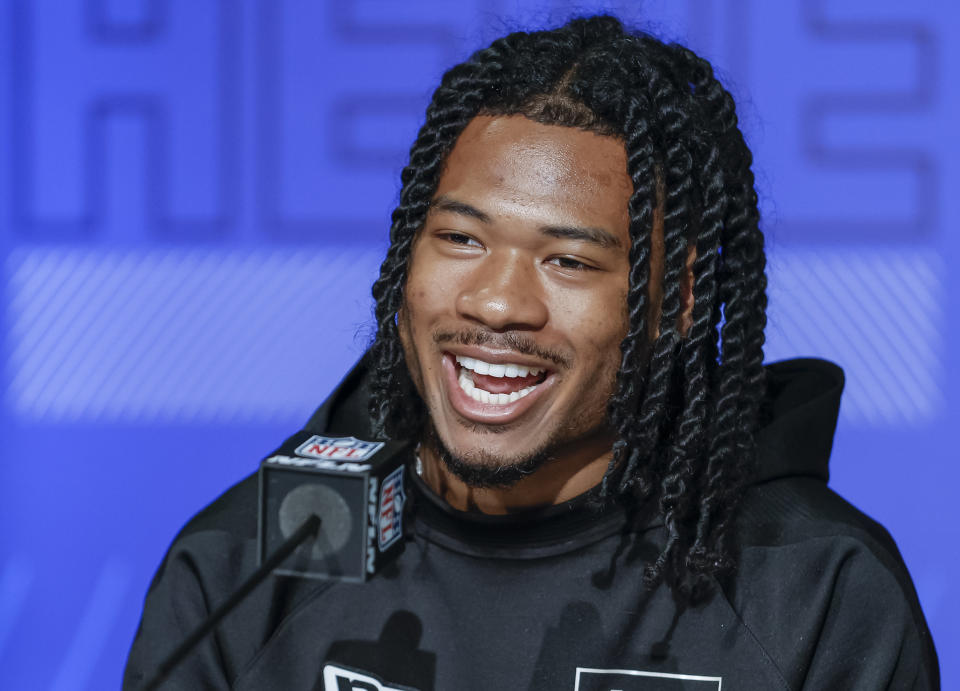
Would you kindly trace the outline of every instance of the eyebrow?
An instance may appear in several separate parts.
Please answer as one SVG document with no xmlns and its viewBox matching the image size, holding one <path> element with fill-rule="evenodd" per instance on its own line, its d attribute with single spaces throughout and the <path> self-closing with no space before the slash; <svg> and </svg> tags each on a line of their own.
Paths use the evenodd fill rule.
<svg viewBox="0 0 960 691">
<path fill-rule="evenodd" d="M 466 203 L 455 200 L 445 195 L 441 195 L 433 200 L 430 205 L 431 210 L 444 211 L 473 218 L 485 224 L 490 224 L 492 220 L 490 216 L 482 211 Z"/>
<path fill-rule="evenodd" d="M 617 236 L 601 228 L 586 226 L 558 225 L 549 225 L 539 227 L 542 234 L 555 238 L 587 242 L 605 248 L 622 248 L 622 242 Z M 484 212 L 469 204 L 451 198 L 445 195 L 441 195 L 433 200 L 429 209 L 448 212 L 472 218 L 484 224 L 489 224 L 493 221 L 490 216 Z"/>
<path fill-rule="evenodd" d="M 556 238 L 582 241 L 597 245 L 604 248 L 620 248 L 622 244 L 619 238 L 606 230 L 600 228 L 576 226 L 545 226 L 540 229 L 543 234 Z"/>
</svg>

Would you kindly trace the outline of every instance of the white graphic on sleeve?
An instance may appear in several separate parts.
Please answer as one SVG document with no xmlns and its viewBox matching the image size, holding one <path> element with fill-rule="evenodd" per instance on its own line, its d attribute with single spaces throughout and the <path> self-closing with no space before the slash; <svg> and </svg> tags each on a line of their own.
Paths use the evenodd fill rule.
<svg viewBox="0 0 960 691">
<path fill-rule="evenodd" d="M 722 691 L 722 677 L 679 674 L 631 670 L 617 670 L 585 668 L 577 667 L 574 691 L 661 691 Z"/>
<path fill-rule="evenodd" d="M 327 663 L 323 669 L 324 691 L 418 691 L 408 686 L 391 686 L 372 676 L 343 667 Z"/>
</svg>

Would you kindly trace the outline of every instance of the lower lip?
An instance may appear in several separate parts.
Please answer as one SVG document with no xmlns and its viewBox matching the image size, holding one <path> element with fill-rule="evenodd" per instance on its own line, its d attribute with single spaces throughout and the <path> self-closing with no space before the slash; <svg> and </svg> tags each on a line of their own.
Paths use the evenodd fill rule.
<svg viewBox="0 0 960 691">
<path fill-rule="evenodd" d="M 527 395 L 513 402 L 501 405 L 485 403 L 475 400 L 459 386 L 459 367 L 451 354 L 445 352 L 442 357 L 442 365 L 448 392 L 448 397 L 454 410 L 462 416 L 473 422 L 491 424 L 506 424 L 523 416 L 554 383 L 554 374 L 550 374 Z"/>
</svg>

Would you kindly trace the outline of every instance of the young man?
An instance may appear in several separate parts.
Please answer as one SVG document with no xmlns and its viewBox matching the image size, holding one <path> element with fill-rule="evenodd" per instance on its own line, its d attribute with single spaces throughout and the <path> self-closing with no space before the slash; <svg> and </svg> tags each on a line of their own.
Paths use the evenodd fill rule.
<svg viewBox="0 0 960 691">
<path fill-rule="evenodd" d="M 682 47 L 627 33 L 615 19 L 598 16 L 551 31 L 507 36 L 444 75 L 413 148 L 380 277 L 373 287 L 378 333 L 370 351 L 306 426 L 309 431 L 366 438 L 381 434 L 414 442 L 408 464 L 412 498 L 406 549 L 396 563 L 364 585 L 275 578 L 254 592 L 171 676 L 171 688 L 296 689 L 930 689 L 939 686 L 935 653 L 908 574 L 887 533 L 826 488 L 827 464 L 843 380 L 839 368 L 809 359 L 762 367 L 765 297 L 764 256 L 748 150 L 737 127 L 733 103 L 707 63 Z M 186 525 L 153 582 L 125 678 L 132 689 L 235 588 L 256 565 L 256 483 L 248 478 Z"/>
</svg>

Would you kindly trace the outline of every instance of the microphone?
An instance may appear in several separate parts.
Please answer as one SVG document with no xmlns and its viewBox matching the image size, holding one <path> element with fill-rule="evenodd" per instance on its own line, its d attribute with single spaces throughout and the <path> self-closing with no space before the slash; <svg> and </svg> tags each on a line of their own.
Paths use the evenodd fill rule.
<svg viewBox="0 0 960 691">
<path fill-rule="evenodd" d="M 291 437 L 276 451 L 261 462 L 259 471 L 258 568 L 161 662 L 154 674 L 141 688 L 145 691 L 156 689 L 196 646 L 264 580 L 271 574 L 361 582 L 367 580 L 403 550 L 403 507 L 406 500 L 403 463 L 408 442 L 367 441 L 349 437 L 328 437 L 301 431 Z"/>
<path fill-rule="evenodd" d="M 262 461 L 259 474 L 259 505 L 258 550 L 260 564 L 312 514 L 320 518 L 320 529 L 313 539 L 307 540 L 273 571 L 278 574 L 312 578 L 333 578 L 355 582 L 365 581 L 403 550 L 403 508 L 406 498 L 404 479 L 405 442 L 369 441 L 348 437 L 328 437 L 301 431 L 289 438 L 279 449 Z"/>
</svg>

